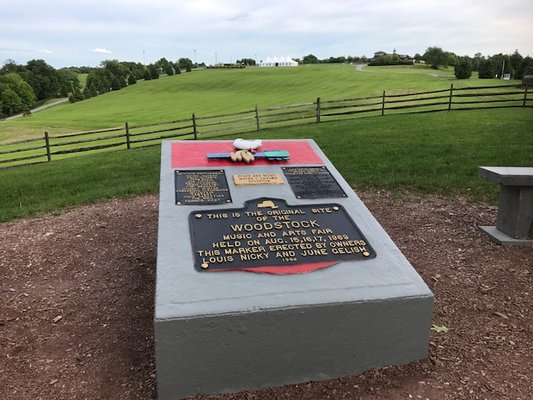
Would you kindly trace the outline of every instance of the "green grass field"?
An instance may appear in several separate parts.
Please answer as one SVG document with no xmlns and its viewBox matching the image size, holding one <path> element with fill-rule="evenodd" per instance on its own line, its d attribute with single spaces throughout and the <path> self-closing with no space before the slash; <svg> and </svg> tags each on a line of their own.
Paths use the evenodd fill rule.
<svg viewBox="0 0 533 400">
<path fill-rule="evenodd" d="M 257 106 L 262 107 L 315 101 L 318 96 L 324 100 L 381 95 L 384 89 L 390 94 L 450 88 L 451 82 L 457 87 L 464 86 L 493 85 L 506 82 L 494 80 L 480 80 L 472 78 L 464 81 L 457 81 L 450 69 L 436 71 L 426 66 L 366 67 L 362 72 L 349 65 L 306 65 L 296 68 L 250 68 L 235 70 L 200 70 L 150 81 L 141 81 L 127 88 L 73 104 L 67 103 L 27 117 L 0 123 L 0 142 L 13 141 L 42 135 L 45 130 L 52 135 L 62 133 L 120 126 L 126 121 L 132 124 L 148 123 L 188 118 L 194 113 L 198 116 L 249 110 Z"/>
<path fill-rule="evenodd" d="M 369 187 L 397 191 L 416 191 L 452 195 L 461 192 L 472 199 L 496 202 L 497 186 L 478 177 L 478 165 L 503 166 L 533 166 L 533 113 L 531 109 L 507 109 L 445 112 L 436 113 L 360 118 L 353 120 L 263 131 L 248 137 L 267 139 L 280 138 L 312 138 L 317 142 L 345 178 L 356 190 Z M 90 155 L 39 165 L 0 170 L 0 222 L 8 220 L 115 197 L 157 192 L 159 181 L 159 146 Z"/>
</svg>

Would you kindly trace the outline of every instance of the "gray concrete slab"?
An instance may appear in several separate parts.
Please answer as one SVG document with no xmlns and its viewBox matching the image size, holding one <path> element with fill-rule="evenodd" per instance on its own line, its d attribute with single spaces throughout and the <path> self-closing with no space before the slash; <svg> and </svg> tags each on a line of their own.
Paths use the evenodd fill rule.
<svg viewBox="0 0 533 400">
<path fill-rule="evenodd" d="M 402 364 L 425 357 L 428 345 L 433 303 L 433 294 L 398 248 L 336 169 L 313 141 L 308 142 L 348 196 L 344 198 L 307 200 L 296 198 L 289 185 L 234 186 L 232 174 L 282 174 L 282 163 L 265 166 L 240 164 L 224 167 L 233 203 L 216 206 L 175 206 L 174 171 L 170 164 L 171 142 L 164 142 L 162 146 L 156 296 L 154 324 L 159 399 L 163 400 L 179 398 L 198 393 L 220 393 L 287 384 L 359 373 L 370 368 L 391 364 Z M 235 271 L 203 273 L 195 270 L 187 220 L 191 211 L 235 208 L 243 207 L 246 201 L 262 197 L 284 199 L 291 205 L 319 204 L 333 202 L 343 206 L 378 254 L 376 258 L 360 261 L 345 261 L 325 269 L 299 275 L 274 275 Z"/>
<path fill-rule="evenodd" d="M 529 246 L 533 246 L 533 240 L 527 239 L 517 239 L 510 236 L 498 230 L 496 226 L 479 226 L 479 229 L 483 232 L 488 235 L 491 240 L 500 245 L 507 246 L 512 245 Z"/>
<path fill-rule="evenodd" d="M 480 176 L 497 183 L 507 186 L 533 186 L 533 167 L 494 167 L 482 166 L 478 168 Z"/>
</svg>

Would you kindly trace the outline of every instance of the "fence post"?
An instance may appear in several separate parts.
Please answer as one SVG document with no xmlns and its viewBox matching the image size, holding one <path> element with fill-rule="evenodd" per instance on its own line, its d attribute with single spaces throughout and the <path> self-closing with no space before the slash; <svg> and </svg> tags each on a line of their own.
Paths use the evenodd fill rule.
<svg viewBox="0 0 533 400">
<path fill-rule="evenodd" d="M 526 83 L 524 93 L 523 103 L 523 107 L 526 107 L 527 98 L 528 90 L 528 83 Z"/>
<path fill-rule="evenodd" d="M 320 123 L 321 121 L 321 102 L 320 97 L 318 97 L 316 103 L 317 104 L 316 109 L 316 123 Z"/>
<path fill-rule="evenodd" d="M 47 131 L 44 132 L 45 145 L 46 149 L 48 163 L 49 162 L 51 161 L 51 155 L 49 139 L 49 135 Z"/>
<path fill-rule="evenodd" d="M 125 131 L 126 143 L 127 149 L 130 149 L 130 139 L 129 130 L 129 126 L 128 122 L 125 122 Z"/>
<path fill-rule="evenodd" d="M 452 107 L 453 88 L 453 84 L 451 84 L 450 89 L 449 99 L 448 106 L 448 111 L 451 111 Z"/>
<path fill-rule="evenodd" d="M 384 89 L 382 96 L 382 101 L 381 116 L 384 116 L 385 107 L 385 103 L 386 93 Z"/>
<path fill-rule="evenodd" d="M 193 132 L 194 136 L 194 140 L 197 140 L 197 133 L 196 118 L 194 112 L 192 115 Z"/>
<path fill-rule="evenodd" d="M 260 123 L 259 116 L 258 107 L 256 104 L 255 109 L 256 126 L 256 130 L 259 131 L 260 129 Z"/>
</svg>

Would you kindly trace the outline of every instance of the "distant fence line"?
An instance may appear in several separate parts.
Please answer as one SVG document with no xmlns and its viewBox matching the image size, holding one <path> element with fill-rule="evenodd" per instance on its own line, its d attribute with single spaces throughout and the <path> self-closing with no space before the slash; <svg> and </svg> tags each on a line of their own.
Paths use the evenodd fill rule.
<svg viewBox="0 0 533 400">
<path fill-rule="evenodd" d="M 132 125 L 126 122 L 120 127 L 54 135 L 45 132 L 43 137 L 12 142 L 0 145 L 0 169 L 16 166 L 41 163 L 89 152 L 95 153 L 119 148 L 128 149 L 157 145 L 161 140 L 168 139 L 192 140 L 221 138 L 265 129 L 344 120 L 355 118 L 364 114 L 375 115 L 482 109 L 521 107 L 533 107 L 533 99 L 528 99 L 528 87 L 521 88 L 514 85 L 454 88 L 453 84 L 448 89 L 402 94 L 387 94 L 384 90 L 381 96 L 376 96 L 334 100 L 325 100 L 318 98 L 312 102 L 251 109 L 244 111 L 207 116 L 192 114 L 190 118 L 146 124 Z"/>
</svg>

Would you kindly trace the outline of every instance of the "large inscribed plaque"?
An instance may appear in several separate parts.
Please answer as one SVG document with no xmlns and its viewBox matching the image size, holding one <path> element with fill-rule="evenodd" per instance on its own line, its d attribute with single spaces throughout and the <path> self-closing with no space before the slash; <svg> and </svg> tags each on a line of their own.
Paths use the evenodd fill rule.
<svg viewBox="0 0 533 400">
<path fill-rule="evenodd" d="M 199 271 L 237 269 L 250 269 L 267 266 L 286 266 L 333 261 L 330 265 L 340 261 L 351 260 L 363 260 L 374 258 L 376 254 L 372 247 L 343 207 L 334 203 L 290 206 L 284 200 L 261 198 L 248 201 L 242 209 L 205 210 L 193 212 L 189 215 L 189 223 L 195 268 Z"/>
</svg>

